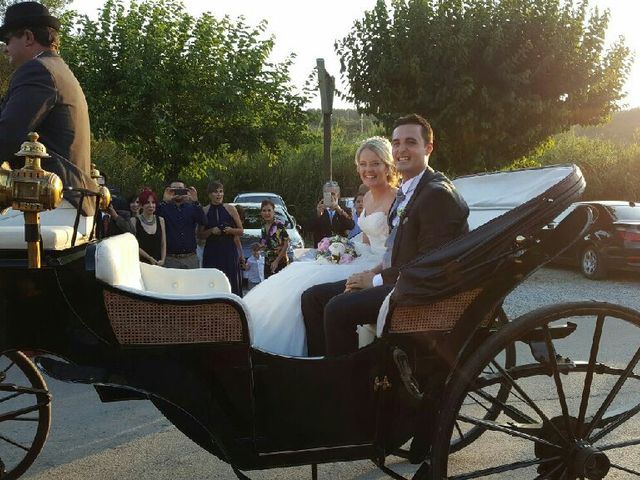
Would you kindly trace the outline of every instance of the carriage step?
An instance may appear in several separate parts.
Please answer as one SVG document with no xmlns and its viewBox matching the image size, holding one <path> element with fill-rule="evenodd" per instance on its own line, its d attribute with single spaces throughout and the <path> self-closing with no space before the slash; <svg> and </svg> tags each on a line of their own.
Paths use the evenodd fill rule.
<svg viewBox="0 0 640 480">
<path fill-rule="evenodd" d="M 563 325 L 555 325 L 548 328 L 550 336 L 553 340 L 566 338 L 576 330 L 577 326 L 574 322 L 568 322 Z M 544 330 L 540 328 L 536 328 L 527 332 L 522 336 L 516 340 L 526 343 L 537 342 L 544 342 L 546 335 Z"/>
</svg>

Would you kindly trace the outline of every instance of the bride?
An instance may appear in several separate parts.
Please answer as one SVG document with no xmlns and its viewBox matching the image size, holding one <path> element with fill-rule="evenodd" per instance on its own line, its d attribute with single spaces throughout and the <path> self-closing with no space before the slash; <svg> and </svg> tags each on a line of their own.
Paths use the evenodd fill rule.
<svg viewBox="0 0 640 480">
<path fill-rule="evenodd" d="M 370 189 L 364 196 L 364 209 L 358 221 L 362 233 L 353 238 L 359 256 L 350 264 L 319 264 L 314 260 L 294 262 L 277 274 L 270 277 L 252 289 L 244 298 L 250 314 L 250 327 L 253 346 L 262 350 L 282 355 L 297 356 L 305 356 L 307 352 L 306 333 L 301 308 L 300 299 L 303 292 L 311 286 L 322 283 L 344 280 L 352 274 L 376 267 L 381 261 L 389 231 L 387 216 L 396 196 L 396 172 L 391 152 L 390 141 L 381 137 L 373 137 L 364 141 L 358 149 L 355 156 L 355 164 L 362 183 Z"/>
</svg>

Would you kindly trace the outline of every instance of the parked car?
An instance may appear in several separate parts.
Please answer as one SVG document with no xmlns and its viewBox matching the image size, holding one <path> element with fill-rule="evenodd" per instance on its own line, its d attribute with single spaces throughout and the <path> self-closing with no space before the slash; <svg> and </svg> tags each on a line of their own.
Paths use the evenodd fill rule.
<svg viewBox="0 0 640 480">
<path fill-rule="evenodd" d="M 600 279 L 605 277 L 609 270 L 640 271 L 640 205 L 633 202 L 615 201 L 587 201 L 573 204 L 550 224 L 547 228 L 552 228 L 578 205 L 585 204 L 594 208 L 597 214 L 597 218 L 594 224 L 583 238 L 557 258 L 556 262 L 579 267 L 584 276 L 591 279 Z"/>
<path fill-rule="evenodd" d="M 251 254 L 251 244 L 261 241 L 261 228 L 263 223 L 261 215 L 261 207 L 260 203 L 236 203 L 235 205 L 242 211 L 244 232 L 241 238 L 241 242 L 245 258 L 249 258 Z M 304 242 L 301 233 L 301 228 L 294 219 L 280 204 L 275 204 L 275 217 L 284 224 L 290 237 L 288 256 L 291 262 L 294 258 L 293 249 L 304 248 Z"/>
<path fill-rule="evenodd" d="M 287 207 L 283 199 L 280 195 L 274 193 L 266 192 L 249 192 L 245 193 L 241 193 L 236 196 L 233 201 L 235 203 L 242 203 L 240 204 L 248 203 L 261 203 L 263 200 L 268 199 L 272 201 L 276 205 L 281 205 L 286 211 Z"/>
</svg>

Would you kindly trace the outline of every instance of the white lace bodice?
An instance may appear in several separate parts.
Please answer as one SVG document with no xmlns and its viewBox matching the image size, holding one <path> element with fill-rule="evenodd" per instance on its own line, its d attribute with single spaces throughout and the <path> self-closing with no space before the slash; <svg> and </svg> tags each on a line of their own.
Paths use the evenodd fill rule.
<svg viewBox="0 0 640 480">
<path fill-rule="evenodd" d="M 386 239 L 389 235 L 389 230 L 386 213 L 380 212 L 375 212 L 368 215 L 363 211 L 362 215 L 359 218 L 358 223 L 361 230 L 365 233 L 369 240 L 371 248 L 373 252 L 384 252 Z"/>
</svg>

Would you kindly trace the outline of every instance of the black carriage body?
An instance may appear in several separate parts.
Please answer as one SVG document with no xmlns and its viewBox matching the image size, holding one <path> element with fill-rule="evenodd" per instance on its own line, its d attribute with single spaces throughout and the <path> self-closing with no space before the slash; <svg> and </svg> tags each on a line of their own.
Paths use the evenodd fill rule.
<svg viewBox="0 0 640 480">
<path fill-rule="evenodd" d="M 52 354 L 65 360 L 65 364 L 40 357 L 41 367 L 52 376 L 62 380 L 93 384 L 104 401 L 149 399 L 181 430 L 202 447 L 241 469 L 257 469 L 351 459 L 378 458 L 384 451 L 384 443 L 379 442 L 384 425 L 379 422 L 387 401 L 403 417 L 402 408 L 383 391 L 375 391 L 375 381 L 385 376 L 384 345 L 377 343 L 350 356 L 333 360 L 325 360 L 281 357 L 249 348 L 247 335 L 240 342 L 162 345 L 121 345 L 114 333 L 105 303 L 105 294 L 123 295 L 134 301 L 145 302 L 150 300 L 117 290 L 97 280 L 85 257 L 82 246 L 70 253 L 46 258 L 47 265 L 40 269 L 26 269 L 23 259 L 5 257 L 0 262 L 0 280 L 3 293 L 0 317 L 0 351 L 18 350 Z M 246 319 L 241 315 L 246 333 Z"/>
<path fill-rule="evenodd" d="M 235 309 L 242 334 L 232 341 L 174 343 L 126 343 L 114 329 L 114 313 L 109 310 L 110 301 L 144 305 L 149 303 L 173 305 L 172 300 L 152 299 L 112 287 L 96 279 L 93 267 L 93 244 L 46 256 L 44 267 L 37 270 L 27 269 L 25 259 L 15 258 L 15 252 L 4 252 L 0 260 L 0 351 L 23 350 L 55 354 L 68 364 L 41 357 L 41 367 L 56 378 L 95 385 L 103 401 L 149 398 L 173 423 L 199 445 L 239 469 L 248 470 L 345 460 L 368 459 L 379 461 L 413 437 L 412 460 L 422 462 L 432 441 L 430 426 L 440 410 L 439 400 L 452 371 L 490 334 L 498 310 L 505 296 L 524 278 L 570 243 L 585 222 L 579 219 L 565 229 L 559 228 L 543 243 L 537 243 L 536 233 L 578 197 L 585 184 L 580 172 L 573 166 L 557 185 L 454 242 L 408 266 L 402 271 L 382 338 L 353 354 L 335 359 L 287 358 L 256 350 L 251 347 L 244 311 L 228 301 L 230 308 Z M 397 347 L 407 355 L 412 372 L 424 390 L 417 396 L 407 385 L 393 358 Z M 427 308 L 421 315 L 418 327 L 408 327 L 398 312 L 405 308 Z M 221 299 L 181 301 L 182 306 L 226 303 Z M 434 328 L 420 327 L 422 321 L 435 320 L 441 326 Z M 439 317 L 454 317 L 450 326 Z"/>
</svg>

